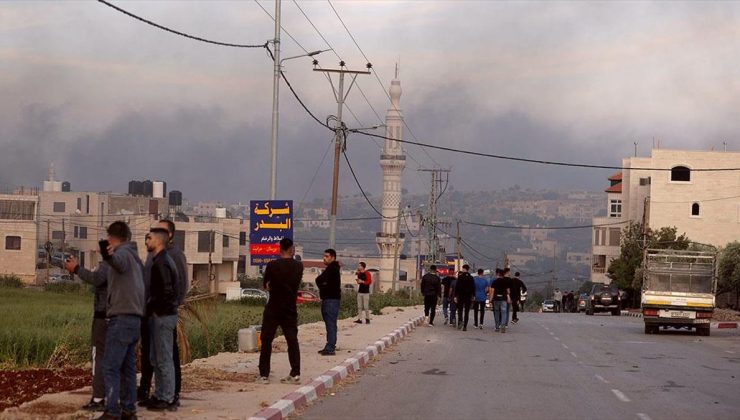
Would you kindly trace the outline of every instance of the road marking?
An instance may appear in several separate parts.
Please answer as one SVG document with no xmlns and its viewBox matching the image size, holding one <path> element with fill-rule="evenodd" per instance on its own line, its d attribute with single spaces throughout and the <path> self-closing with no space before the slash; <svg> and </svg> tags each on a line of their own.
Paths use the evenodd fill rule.
<svg viewBox="0 0 740 420">
<path fill-rule="evenodd" d="M 637 417 L 641 419 L 642 420 L 651 420 L 651 419 L 647 414 L 643 413 L 637 413 Z"/>
<path fill-rule="evenodd" d="M 729 354 L 735 354 L 735 352 L 730 350 L 726 350 L 725 352 Z"/>
<path fill-rule="evenodd" d="M 552 336 L 554 336 L 554 332 L 550 332 L 548 333 Z"/>
<path fill-rule="evenodd" d="M 608 381 L 603 377 L 600 375 L 596 374 L 595 376 L 597 379 L 605 384 L 609 384 L 609 381 Z"/>
<path fill-rule="evenodd" d="M 618 399 L 623 402 L 630 402 L 631 400 L 623 393 L 619 390 L 617 389 L 613 389 L 611 390 Z"/>
<path fill-rule="evenodd" d="M 560 341 L 560 338 L 556 337 L 552 337 L 555 339 L 553 340 Z"/>
<path fill-rule="evenodd" d="M 566 349 L 569 349 L 569 347 L 565 344 L 563 342 L 562 346 Z"/>
<path fill-rule="evenodd" d="M 570 352 L 570 353 L 574 358 L 578 358 L 577 354 L 573 352 Z"/>
</svg>

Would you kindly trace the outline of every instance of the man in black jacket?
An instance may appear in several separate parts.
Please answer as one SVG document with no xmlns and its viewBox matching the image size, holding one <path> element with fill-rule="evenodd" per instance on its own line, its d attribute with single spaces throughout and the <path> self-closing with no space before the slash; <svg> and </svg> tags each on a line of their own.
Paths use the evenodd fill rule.
<svg viewBox="0 0 740 420">
<path fill-rule="evenodd" d="M 288 347 L 288 356 L 291 370 L 288 376 L 281 379 L 281 383 L 300 384 L 300 354 L 298 338 L 297 315 L 296 301 L 303 274 L 303 267 L 302 263 L 294 259 L 295 248 L 292 240 L 284 237 L 280 242 L 281 258 L 268 263 L 264 272 L 263 281 L 263 288 L 270 292 L 270 297 L 264 309 L 261 336 L 262 344 L 260 352 L 258 383 L 269 384 L 270 364 L 273 340 L 278 327 L 282 328 Z"/>
<path fill-rule="evenodd" d="M 152 264 L 150 268 L 150 291 L 147 303 L 147 314 L 149 319 L 150 333 L 150 361 L 154 370 L 155 384 L 154 396 L 145 405 L 149 410 L 160 411 L 167 409 L 176 410 L 174 402 L 175 392 L 175 370 L 173 357 L 174 335 L 177 324 L 177 317 L 179 302 L 179 293 L 178 274 L 176 266 L 166 249 L 169 239 L 169 235 L 167 229 L 157 227 L 150 230 L 146 237 L 147 250 L 153 254 Z"/>
<path fill-rule="evenodd" d="M 430 271 L 423 276 L 420 285 L 422 295 L 424 296 L 424 312 L 425 318 L 428 318 L 428 326 L 434 326 L 434 321 L 438 299 L 441 295 L 441 281 L 437 273 L 437 269 L 436 265 L 430 265 Z"/>
<path fill-rule="evenodd" d="M 457 306 L 457 315 L 458 329 L 461 329 L 466 332 L 469 319 L 469 314 L 472 302 L 475 296 L 475 284 L 474 279 L 469 272 L 470 266 L 466 264 L 462 266 L 462 271 L 458 274 L 458 278 L 455 289 L 455 302 Z"/>
<path fill-rule="evenodd" d="M 324 251 L 323 261 L 326 266 L 325 270 L 316 278 L 316 284 L 319 290 L 321 301 L 321 309 L 322 317 L 325 323 L 327 336 L 327 342 L 324 349 L 320 350 L 319 354 L 327 356 L 335 355 L 337 338 L 337 320 L 339 312 L 341 295 L 341 275 L 340 266 L 336 259 L 336 251 L 330 248 Z"/>
</svg>

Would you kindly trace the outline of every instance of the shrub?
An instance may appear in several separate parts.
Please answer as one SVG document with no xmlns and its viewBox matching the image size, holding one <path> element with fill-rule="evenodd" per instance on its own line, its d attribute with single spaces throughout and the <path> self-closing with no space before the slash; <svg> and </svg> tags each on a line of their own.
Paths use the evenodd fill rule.
<svg viewBox="0 0 740 420">
<path fill-rule="evenodd" d="M 57 283 L 48 283 L 44 285 L 44 290 L 48 292 L 59 293 L 80 293 L 83 289 L 81 283 L 67 282 L 61 282 Z"/>
<path fill-rule="evenodd" d="M 5 288 L 21 288 L 24 286 L 23 282 L 20 277 L 15 275 L 11 274 L 9 275 L 0 275 L 0 287 Z"/>
</svg>

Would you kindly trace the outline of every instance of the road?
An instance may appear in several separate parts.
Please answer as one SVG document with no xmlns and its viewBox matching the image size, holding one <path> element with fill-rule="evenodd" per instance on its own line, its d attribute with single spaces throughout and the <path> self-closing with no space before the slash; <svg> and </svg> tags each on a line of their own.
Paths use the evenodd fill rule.
<svg viewBox="0 0 740 420">
<path fill-rule="evenodd" d="M 520 324 L 510 327 L 506 334 L 494 333 L 491 328 L 492 314 L 488 311 L 485 330 L 457 331 L 447 326 L 420 327 L 407 339 L 382 356 L 375 366 L 364 371 L 353 384 L 340 387 L 335 396 L 327 396 L 301 413 L 301 420 L 324 419 L 512 419 L 740 419 L 740 333 L 736 330 L 712 330 L 712 337 L 701 337 L 679 331 L 657 335 L 643 335 L 643 322 L 639 318 L 573 314 L 522 314 Z"/>
</svg>

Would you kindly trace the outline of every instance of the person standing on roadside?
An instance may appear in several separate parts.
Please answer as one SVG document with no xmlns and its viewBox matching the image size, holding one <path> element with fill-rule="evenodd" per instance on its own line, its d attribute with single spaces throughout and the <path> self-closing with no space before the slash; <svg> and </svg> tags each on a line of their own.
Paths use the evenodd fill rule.
<svg viewBox="0 0 740 420">
<path fill-rule="evenodd" d="M 143 275 L 143 265 L 138 255 L 136 243 L 131 241 L 131 231 L 124 221 L 115 221 L 107 229 L 107 240 L 99 242 L 101 255 L 108 266 L 107 275 L 107 304 L 106 313 L 109 320 L 106 336 L 105 351 L 103 361 L 103 370 L 105 378 L 106 400 L 106 410 L 97 420 L 118 419 L 136 419 L 136 345 L 140 337 L 141 320 L 145 310 L 145 297 Z M 71 256 L 66 269 L 76 274 L 88 275 L 88 270 L 79 266 L 77 259 Z"/>
<path fill-rule="evenodd" d="M 358 269 L 356 273 L 357 278 L 356 281 L 358 285 L 357 299 L 358 309 L 358 319 L 354 322 L 362 325 L 362 319 L 361 317 L 364 310 L 366 324 L 370 324 L 370 308 L 369 304 L 370 296 L 370 286 L 372 283 L 372 277 L 370 272 L 366 271 L 366 262 L 359 262 Z"/>
<path fill-rule="evenodd" d="M 443 314 L 445 319 L 444 324 L 447 325 L 450 321 L 449 314 L 450 304 L 453 299 L 452 293 L 451 293 L 453 282 L 456 282 L 456 278 L 454 276 L 454 271 L 451 271 L 448 275 L 443 278 L 441 282 L 443 287 L 442 298 L 442 306 Z M 455 309 L 452 309 L 453 314 L 452 318 L 454 324 L 455 314 L 454 316 Z"/>
<path fill-rule="evenodd" d="M 484 276 L 484 269 L 478 269 L 477 274 L 474 278 L 475 290 L 475 301 L 473 305 L 474 309 L 474 327 L 476 328 L 483 329 L 486 299 L 487 299 L 489 293 L 490 283 Z"/>
<path fill-rule="evenodd" d="M 510 292 L 511 286 L 511 282 L 508 276 L 510 272 L 508 268 L 496 270 L 497 277 L 492 286 L 490 292 L 493 305 L 495 324 L 495 331 L 498 332 L 505 333 L 508 325 L 508 305 L 511 301 Z"/>
<path fill-rule="evenodd" d="M 437 274 L 437 269 L 436 265 L 430 265 L 430 271 L 422 277 L 420 288 L 421 292 L 424 297 L 424 308 L 425 322 L 428 322 L 428 326 L 434 326 L 434 320 L 436 312 L 437 303 L 442 294 L 441 280 Z"/>
<path fill-rule="evenodd" d="M 458 278 L 455 289 L 455 302 L 457 306 L 457 323 L 458 329 L 461 329 L 466 332 L 469 319 L 470 308 L 475 296 L 475 282 L 472 276 L 469 272 L 470 266 L 466 264 L 462 266 L 462 271 L 458 274 Z"/>
<path fill-rule="evenodd" d="M 324 251 L 323 262 L 326 266 L 325 270 L 316 278 L 316 284 L 319 290 L 321 301 L 321 312 L 326 328 L 327 342 L 324 348 L 317 353 L 326 356 L 331 356 L 335 355 L 338 329 L 337 322 L 340 307 L 341 293 L 341 274 L 339 262 L 336 259 L 336 250 L 329 248 Z"/>
<path fill-rule="evenodd" d="M 517 271 L 511 281 L 511 290 L 512 312 L 513 314 L 512 319 L 512 323 L 516 324 L 519 321 L 518 316 L 518 312 L 522 310 L 521 305 L 521 299 L 522 293 L 527 293 L 527 288 L 523 281 L 521 280 L 519 271 L 518 273 Z"/>
<path fill-rule="evenodd" d="M 558 289 L 560 288 L 555 288 L 555 290 L 553 294 L 553 299 L 555 300 L 556 304 L 556 312 L 561 312 L 563 307 L 562 303 L 563 299 L 563 293 Z"/>
<path fill-rule="evenodd" d="M 281 379 L 281 383 L 300 384 L 300 352 L 298 339 L 297 314 L 297 295 L 303 276 L 303 267 L 302 263 L 294 259 L 295 249 L 293 241 L 289 238 L 283 238 L 280 242 L 280 249 L 281 257 L 267 264 L 263 278 L 263 288 L 271 293 L 264 310 L 261 335 L 262 345 L 260 351 L 258 383 L 268 384 L 271 364 L 272 344 L 278 327 L 282 328 L 288 347 L 288 357 L 291 369 L 289 375 Z"/>
</svg>

